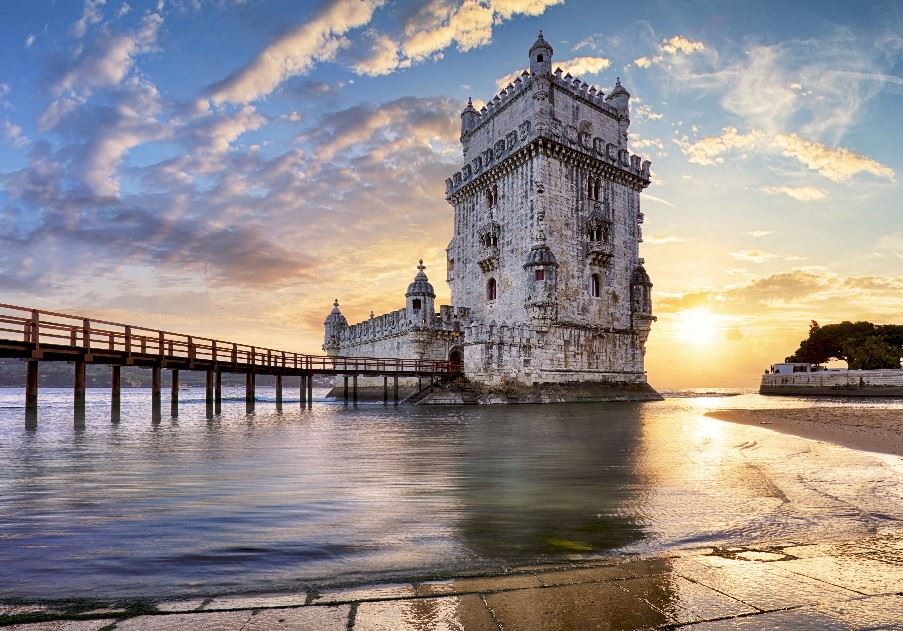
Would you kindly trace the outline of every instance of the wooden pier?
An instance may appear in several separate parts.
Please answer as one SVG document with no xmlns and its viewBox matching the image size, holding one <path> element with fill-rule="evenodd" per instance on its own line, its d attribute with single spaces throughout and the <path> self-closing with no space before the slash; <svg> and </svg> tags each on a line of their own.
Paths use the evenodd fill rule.
<svg viewBox="0 0 903 631">
<path fill-rule="evenodd" d="M 357 376 L 384 377 L 384 402 L 389 403 L 389 379 L 393 379 L 392 400 L 398 403 L 398 378 L 409 377 L 436 379 L 460 372 L 460 365 L 453 362 L 394 358 L 338 357 L 304 354 L 125 324 L 0 303 L 0 357 L 26 359 L 26 425 L 37 426 L 39 367 L 42 361 L 74 362 L 74 408 L 76 424 L 84 422 L 85 400 L 85 366 L 90 363 L 109 365 L 111 369 L 111 418 L 118 422 L 121 402 L 121 366 L 145 367 L 151 370 L 153 419 L 161 417 L 161 372 L 165 369 L 171 372 L 171 415 L 178 416 L 179 371 L 206 371 L 206 403 L 208 416 L 220 413 L 222 401 L 221 373 L 237 373 L 246 375 L 246 403 L 249 409 L 254 408 L 256 375 L 275 375 L 277 405 L 282 403 L 284 376 L 300 377 L 300 402 L 303 407 L 312 403 L 313 377 L 317 375 L 344 375 L 344 401 L 349 402 L 349 377 L 352 383 L 351 399 L 357 403 Z"/>
</svg>

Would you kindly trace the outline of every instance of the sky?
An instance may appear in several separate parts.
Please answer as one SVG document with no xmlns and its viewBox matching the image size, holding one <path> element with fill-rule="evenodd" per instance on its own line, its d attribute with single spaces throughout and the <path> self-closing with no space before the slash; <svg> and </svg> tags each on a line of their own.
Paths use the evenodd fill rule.
<svg viewBox="0 0 903 631">
<path fill-rule="evenodd" d="M 541 28 L 554 49 L 553 64 L 608 91 L 618 76 L 631 97 L 630 149 L 652 161 L 652 184 L 642 195 L 645 240 L 640 249 L 654 284 L 655 323 L 647 347 L 649 382 L 660 388 L 756 386 L 761 370 L 794 351 L 812 319 L 824 323 L 848 319 L 903 323 L 903 226 L 900 181 L 903 165 L 903 6 L 898 2 L 601 2 L 597 0 L 343 0 L 272 2 L 248 0 L 66 1 L 6 0 L 0 4 L 0 287 L 1 301 L 295 351 L 321 353 L 322 323 L 336 297 L 351 322 L 400 307 L 420 257 L 437 291 L 437 305 L 450 302 L 444 269 L 453 211 L 444 198 L 444 180 L 460 166 L 459 115 L 469 96 L 479 107 L 528 64 L 527 51 Z"/>
</svg>

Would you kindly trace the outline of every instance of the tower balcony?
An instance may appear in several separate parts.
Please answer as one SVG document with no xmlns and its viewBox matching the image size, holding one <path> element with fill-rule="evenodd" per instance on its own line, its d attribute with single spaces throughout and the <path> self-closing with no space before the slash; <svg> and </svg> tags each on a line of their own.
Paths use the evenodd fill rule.
<svg viewBox="0 0 903 631">
<path fill-rule="evenodd" d="M 586 254 L 591 264 L 600 265 L 606 264 L 614 255 L 614 247 L 612 243 L 603 241 L 589 241 L 586 245 Z"/>
<path fill-rule="evenodd" d="M 484 272 L 489 272 L 498 268 L 499 264 L 499 246 L 491 245 L 487 246 L 481 247 L 477 258 L 477 262 L 480 268 Z"/>
</svg>

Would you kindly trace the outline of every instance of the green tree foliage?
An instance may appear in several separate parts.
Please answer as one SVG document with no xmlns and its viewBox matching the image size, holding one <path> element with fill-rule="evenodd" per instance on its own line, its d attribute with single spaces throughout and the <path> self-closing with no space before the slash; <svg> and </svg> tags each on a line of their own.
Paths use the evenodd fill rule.
<svg viewBox="0 0 903 631">
<path fill-rule="evenodd" d="M 871 369 L 900 368 L 901 357 L 903 357 L 903 325 L 877 325 L 864 321 L 856 322 L 844 321 L 840 323 L 821 326 L 815 321 L 811 321 L 808 338 L 801 341 L 800 348 L 785 361 L 818 364 L 835 359 L 845 360 L 850 369 Z"/>
</svg>

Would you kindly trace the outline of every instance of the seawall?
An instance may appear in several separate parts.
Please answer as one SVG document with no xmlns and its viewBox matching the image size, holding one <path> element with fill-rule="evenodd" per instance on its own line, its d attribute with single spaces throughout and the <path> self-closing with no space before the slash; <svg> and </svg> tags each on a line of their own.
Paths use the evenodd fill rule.
<svg viewBox="0 0 903 631">
<path fill-rule="evenodd" d="M 870 397 L 874 396 L 903 397 L 903 369 L 890 369 L 888 370 L 832 370 L 808 373 L 780 374 L 766 374 L 761 377 L 760 394 L 767 395 L 837 396 Z"/>
</svg>

